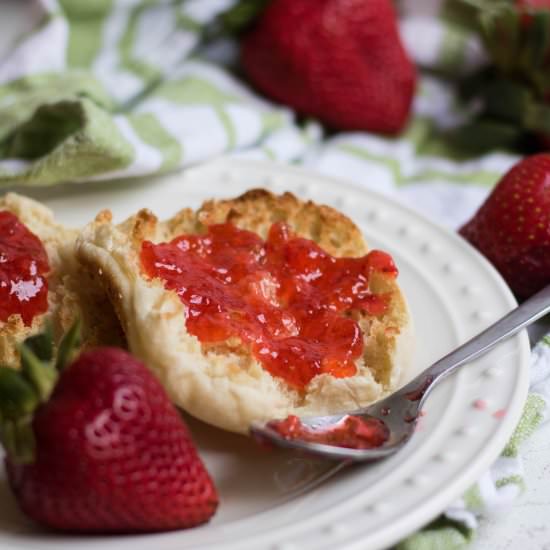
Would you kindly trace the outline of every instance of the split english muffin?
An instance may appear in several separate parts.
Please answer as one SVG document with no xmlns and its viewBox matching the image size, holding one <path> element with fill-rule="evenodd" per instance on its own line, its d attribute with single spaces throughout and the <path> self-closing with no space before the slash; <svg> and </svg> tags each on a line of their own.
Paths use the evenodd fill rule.
<svg viewBox="0 0 550 550">
<path fill-rule="evenodd" d="M 336 311 L 335 302 L 346 299 L 341 293 L 329 304 L 318 291 L 328 274 L 321 273 L 298 274 L 284 257 L 292 248 L 297 267 L 309 257 L 322 259 L 324 269 L 339 262 L 330 258 L 361 258 L 369 252 L 359 229 L 347 217 L 332 208 L 301 201 L 289 193 L 277 196 L 263 190 L 252 190 L 233 200 L 207 201 L 196 212 L 186 208 L 162 223 L 149 210 L 142 210 L 118 226 L 113 224 L 110 212 L 104 211 L 80 233 L 76 246 L 76 257 L 108 295 L 124 329 L 130 350 L 155 371 L 178 406 L 206 422 L 231 431 L 246 433 L 252 421 L 299 415 L 325 414 L 353 409 L 375 401 L 395 389 L 412 356 L 413 340 L 410 315 L 394 274 L 372 267 L 363 279 L 363 306 Z M 351 359 L 333 346 L 353 335 L 354 329 L 362 342 L 352 341 L 359 355 Z M 145 262 L 146 256 L 166 249 L 165 254 L 175 253 L 183 263 Z M 232 244 L 218 247 L 214 253 L 231 270 L 208 264 L 216 235 Z M 186 284 L 170 283 L 171 272 L 190 278 L 197 289 L 205 288 L 188 297 Z M 278 321 L 268 330 L 253 324 L 251 313 L 263 323 L 263 310 Z M 309 377 L 302 374 L 310 350 L 320 367 Z M 315 312 L 299 308 L 300 293 L 308 296 L 307 308 L 319 305 Z M 196 318 L 211 307 L 207 325 L 201 325 Z M 245 288 L 248 294 L 244 302 L 235 289 Z M 324 292 L 333 292 L 338 283 L 324 285 Z M 326 330 L 315 326 L 315 318 L 326 324 Z M 238 284 L 230 278 L 240 272 Z M 277 370 L 285 356 L 284 370 Z M 218 303 L 211 302 L 212 295 L 219 297 Z M 308 253 L 300 258 L 300 247 Z M 307 238 L 318 245 L 308 245 Z"/>
<path fill-rule="evenodd" d="M 110 303 L 106 298 L 102 288 L 94 285 L 92 280 L 76 260 L 74 245 L 78 232 L 56 222 L 51 211 L 38 202 L 14 193 L 8 193 L 0 197 L 0 211 L 7 227 L 14 228 L 36 249 L 41 248 L 45 252 L 47 268 L 44 276 L 47 299 L 44 307 L 37 308 L 35 314 L 26 316 L 18 312 L 11 313 L 5 319 L 0 318 L 0 365 L 19 366 L 18 346 L 25 338 L 43 330 L 47 318 L 51 320 L 55 335 L 59 338 L 74 322 L 78 316 L 82 321 L 83 347 L 101 345 L 125 345 L 124 335 Z M 38 273 L 32 278 L 33 266 L 27 274 L 17 274 L 16 267 L 10 264 L 8 253 L 12 254 L 15 244 L 24 255 L 25 242 L 16 242 L 18 235 L 9 243 L 7 232 L 0 236 L 0 256 L 4 261 L 0 263 L 0 282 L 10 298 L 17 292 L 22 309 L 28 307 L 38 290 L 37 285 L 44 285 Z M 18 221 L 25 229 L 15 228 Z M 6 212 L 15 217 L 7 217 Z"/>
</svg>

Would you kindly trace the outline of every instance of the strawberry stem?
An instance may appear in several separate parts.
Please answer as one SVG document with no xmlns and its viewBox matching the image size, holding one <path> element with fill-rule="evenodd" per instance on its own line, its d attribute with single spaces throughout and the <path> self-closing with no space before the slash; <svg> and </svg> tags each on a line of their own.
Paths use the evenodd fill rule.
<svg viewBox="0 0 550 550">
<path fill-rule="evenodd" d="M 76 321 L 63 338 L 58 349 L 57 359 L 54 364 L 54 346 L 51 326 L 47 324 L 44 333 L 29 337 L 19 348 L 22 368 L 18 370 L 0 366 L 0 441 L 13 462 L 25 464 L 33 461 L 35 456 L 35 439 L 32 425 L 34 412 L 38 406 L 48 400 L 57 382 L 61 370 L 73 359 L 80 342 L 80 322 Z"/>
<path fill-rule="evenodd" d="M 3 446 L 7 454 L 11 457 L 17 458 L 17 446 L 16 442 L 15 429 L 13 424 L 13 420 L 2 420 L 0 423 L 0 437 Z"/>
<path fill-rule="evenodd" d="M 80 319 L 77 319 L 62 339 L 59 346 L 56 363 L 55 365 L 56 371 L 61 372 L 67 365 L 71 363 L 78 351 L 81 341 L 81 324 Z"/>
<path fill-rule="evenodd" d="M 53 348 L 53 331 L 51 323 L 48 319 L 45 323 L 43 332 L 30 337 L 25 340 L 25 346 L 31 350 L 41 361 L 52 361 L 54 349 Z"/>
<path fill-rule="evenodd" d="M 6 367 L 0 367 L 0 421 L 3 419 L 14 419 L 32 413 L 39 403 L 38 397 L 34 388 L 17 370 Z"/>
<path fill-rule="evenodd" d="M 225 34 L 229 33 L 234 34 L 241 32 L 253 23 L 254 21 L 268 5 L 269 0 L 242 0 L 220 16 Z"/>
<path fill-rule="evenodd" d="M 56 383 L 58 375 L 56 369 L 48 362 L 41 361 L 25 343 L 19 347 L 21 359 L 23 375 L 33 386 L 41 402 L 47 401 Z"/>
<path fill-rule="evenodd" d="M 0 367 L 0 441 L 10 456 L 14 461 L 24 463 L 32 461 L 34 454 L 34 438 L 31 425 L 33 412 L 40 402 L 35 389 L 18 371 L 7 367 Z"/>
<path fill-rule="evenodd" d="M 12 461 L 21 464 L 33 463 L 35 456 L 35 440 L 32 425 L 32 416 L 28 416 L 18 420 L 5 420 L 0 423 L 0 438 L 5 449 Z"/>
</svg>

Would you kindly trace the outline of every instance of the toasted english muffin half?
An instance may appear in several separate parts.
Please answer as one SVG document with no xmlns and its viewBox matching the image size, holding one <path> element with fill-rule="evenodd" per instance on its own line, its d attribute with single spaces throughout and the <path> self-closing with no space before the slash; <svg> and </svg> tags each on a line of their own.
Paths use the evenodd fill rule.
<svg viewBox="0 0 550 550">
<path fill-rule="evenodd" d="M 47 276 L 48 288 L 48 310 L 34 317 L 30 325 L 26 325 L 19 314 L 13 314 L 4 321 L 0 321 L 0 365 L 19 367 L 18 345 L 26 338 L 42 330 L 47 318 L 51 320 L 57 340 L 71 326 L 78 316 L 82 322 L 83 348 L 99 345 L 125 345 L 124 335 L 110 302 L 106 297 L 102 288 L 94 285 L 93 280 L 77 261 L 74 246 L 78 231 L 63 226 L 55 221 L 53 214 L 47 207 L 29 198 L 13 193 L 8 193 L 0 197 L 0 211 L 9 211 L 36 236 L 40 239 L 47 253 L 50 271 Z"/>
<path fill-rule="evenodd" d="M 356 408 L 378 400 L 396 387 L 412 356 L 413 341 L 411 321 L 405 300 L 394 278 L 377 272 L 370 278 L 370 292 L 389 295 L 390 301 L 386 312 L 378 318 L 362 313 L 357 320 L 363 332 L 364 352 L 356 363 L 356 375 L 345 378 L 336 378 L 328 374 L 315 375 L 303 391 L 296 390 L 279 377 L 273 376 L 248 352 L 233 341 L 219 345 L 203 344 L 186 329 L 186 307 L 174 291 L 166 290 L 162 279 L 144 276 L 140 262 L 140 251 L 144 241 L 167 242 L 180 235 L 204 233 L 209 225 L 230 222 L 239 228 L 251 231 L 265 239 L 273 222 L 285 222 L 299 236 L 312 240 L 335 257 L 360 257 L 369 251 L 360 231 L 347 217 L 330 207 L 302 201 L 289 193 L 277 196 L 263 190 L 252 190 L 235 199 L 207 201 L 197 212 L 185 208 L 168 221 L 160 222 L 149 210 L 142 210 L 118 226 L 113 224 L 111 213 L 105 210 L 82 231 L 77 241 L 77 258 L 103 286 L 114 305 L 126 334 L 130 349 L 157 373 L 175 403 L 192 415 L 208 423 L 230 431 L 246 433 L 252 421 L 284 417 L 290 414 L 304 415 L 332 413 Z"/>
</svg>

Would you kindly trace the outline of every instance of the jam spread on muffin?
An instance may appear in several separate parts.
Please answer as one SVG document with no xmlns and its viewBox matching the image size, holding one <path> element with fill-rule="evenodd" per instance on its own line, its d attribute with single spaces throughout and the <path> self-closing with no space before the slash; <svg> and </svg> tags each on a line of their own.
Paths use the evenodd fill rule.
<svg viewBox="0 0 550 550">
<path fill-rule="evenodd" d="M 255 233 L 240 229 L 230 223 L 210 225 L 206 234 L 178 236 L 170 242 L 157 244 L 144 240 L 141 250 L 142 271 L 150 278 L 161 278 L 166 289 L 175 291 L 187 308 L 186 329 L 204 343 L 223 342 L 235 337 L 251 349 L 254 356 L 269 373 L 281 378 L 300 391 L 317 375 L 327 373 L 338 378 L 353 376 L 356 372 L 355 361 L 361 356 L 364 344 L 362 331 L 353 317 L 354 312 L 363 312 L 375 316 L 383 315 L 388 309 L 388 296 L 373 294 L 368 286 L 372 272 L 380 272 L 390 277 L 397 277 L 397 270 L 391 257 L 386 253 L 374 250 L 359 258 L 336 258 L 327 253 L 313 241 L 293 235 L 289 227 L 281 222 L 273 224 L 265 241 Z"/>
<path fill-rule="evenodd" d="M 36 316 L 47 311 L 48 307 L 48 286 L 46 277 L 50 269 L 46 251 L 40 239 L 26 228 L 15 215 L 7 211 L 0 211 L 0 321 L 5 322 L 10 316 L 19 314 L 25 325 L 29 326 Z"/>
</svg>

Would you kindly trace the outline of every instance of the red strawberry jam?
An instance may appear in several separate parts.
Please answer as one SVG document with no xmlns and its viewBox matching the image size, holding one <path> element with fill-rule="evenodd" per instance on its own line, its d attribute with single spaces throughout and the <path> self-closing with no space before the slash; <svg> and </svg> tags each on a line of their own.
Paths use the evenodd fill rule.
<svg viewBox="0 0 550 550">
<path fill-rule="evenodd" d="M 375 418 L 366 418 L 354 416 L 347 416 L 335 425 L 327 429 L 314 429 L 303 424 L 297 416 L 291 415 L 285 419 L 268 422 L 268 426 L 285 438 L 290 440 L 299 439 L 303 441 L 356 449 L 367 449 L 379 447 L 385 443 L 389 438 L 390 433 L 388 428 L 382 420 Z"/>
<path fill-rule="evenodd" d="M 348 316 L 353 311 L 364 311 L 372 315 L 381 315 L 387 310 L 388 296 L 374 295 L 369 291 L 369 279 L 373 271 L 382 272 L 393 278 L 398 274 L 390 255 L 375 250 L 361 258 L 334 258 L 310 240 L 293 236 L 286 224 L 278 223 L 272 226 L 265 242 L 256 234 L 227 223 L 209 226 L 207 235 L 182 235 L 168 243 L 154 244 L 145 240 L 140 254 L 145 275 L 162 279 L 166 288 L 177 292 L 188 311 L 186 329 L 204 343 L 222 342 L 237 336 L 269 373 L 283 379 L 296 389 L 303 389 L 317 374 L 328 373 L 336 377 L 349 377 L 356 373 L 354 361 L 361 356 L 363 349 L 362 333 L 357 323 Z"/>
<path fill-rule="evenodd" d="M 48 291 L 46 276 L 49 270 L 48 257 L 42 242 L 22 224 L 14 214 L 6 211 L 0 211 L 0 321 L 5 322 L 12 315 L 20 314 L 25 325 L 30 325 L 35 316 L 45 312 L 48 307 L 47 295 Z"/>
</svg>

